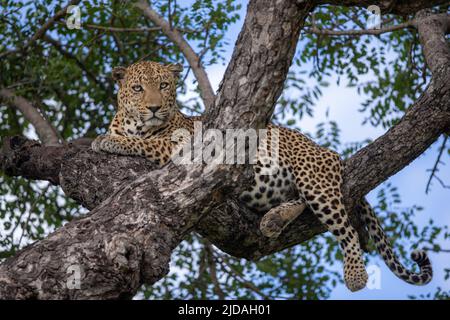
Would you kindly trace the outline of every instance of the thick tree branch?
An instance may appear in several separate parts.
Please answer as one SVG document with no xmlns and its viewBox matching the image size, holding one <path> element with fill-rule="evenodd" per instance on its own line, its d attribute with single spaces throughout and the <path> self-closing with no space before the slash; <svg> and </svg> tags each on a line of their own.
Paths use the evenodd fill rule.
<svg viewBox="0 0 450 320">
<path fill-rule="evenodd" d="M 421 154 L 447 130 L 450 125 L 450 86 L 448 82 L 450 78 L 450 50 L 445 35 L 450 17 L 446 15 L 429 15 L 422 11 L 417 14 L 415 19 L 426 62 L 432 72 L 431 82 L 426 90 L 408 110 L 400 122 L 366 148 L 361 150 L 347 162 L 346 170 L 346 176 L 350 177 L 351 184 L 346 184 L 345 191 L 347 199 L 359 199 L 366 194 L 380 183 L 399 171 Z"/>
<path fill-rule="evenodd" d="M 207 120 L 214 120 L 216 128 L 224 129 L 229 128 L 248 128 L 250 123 L 257 128 L 264 128 L 269 121 L 278 98 L 280 94 L 295 51 L 299 33 L 304 24 L 305 18 L 313 8 L 311 1 L 291 1 L 289 10 L 283 12 L 284 8 L 280 6 L 268 6 L 266 1 L 252 1 L 248 6 L 247 12 L 242 31 L 239 36 L 230 61 L 219 89 L 217 97 L 216 108 L 211 108 L 205 115 Z M 242 118 L 233 123 L 233 109 L 244 110 Z M 266 117 L 258 117 L 258 111 L 263 109 Z M 224 109 L 230 111 L 218 113 Z M 298 24 L 291 24 L 296 20 Z"/>
<path fill-rule="evenodd" d="M 57 133 L 55 129 L 34 106 L 26 99 L 20 96 L 15 95 L 14 90 L 4 88 L 0 90 L 0 98 L 5 104 L 10 104 L 19 110 L 24 116 L 33 126 L 36 130 L 37 134 L 42 142 L 47 145 L 55 145 L 59 144 L 59 139 Z"/>
<path fill-rule="evenodd" d="M 448 76 L 450 55 L 450 51 L 448 42 L 445 36 L 446 34 L 450 33 L 450 14 L 442 14 L 436 15 L 427 10 L 423 10 L 418 12 L 414 23 L 419 33 L 420 42 L 421 42 L 425 59 L 428 66 L 435 77 Z"/>
<path fill-rule="evenodd" d="M 153 283 L 167 273 L 171 251 L 190 230 L 196 230 L 221 249 L 233 255 L 254 259 L 272 253 L 310 238 L 326 229 L 309 213 L 302 214 L 277 240 L 266 239 L 259 231 L 259 216 L 241 208 L 235 198 L 252 176 L 250 170 L 233 166 L 218 166 L 209 170 L 199 165 L 188 167 L 170 165 L 148 172 L 153 167 L 144 159 L 94 153 L 83 147 L 62 146 L 52 150 L 36 145 L 25 146 L 28 142 L 7 140 L 8 149 L 2 152 L 0 161 L 5 172 L 32 177 L 45 177 L 53 174 L 67 195 L 94 209 L 85 217 L 67 224 L 45 239 L 26 248 L 0 266 L 0 298 L 130 298 L 142 283 Z M 266 0 L 250 2 L 244 25 L 218 95 L 215 108 L 210 108 L 206 114 L 207 127 L 228 128 L 258 128 L 264 126 L 280 93 L 295 49 L 300 27 L 311 8 L 307 5 Z M 432 61 L 426 60 L 433 72 L 431 84 L 398 124 L 372 144 L 361 150 L 346 162 L 344 185 L 346 205 L 350 208 L 367 192 L 399 170 L 424 151 L 443 132 L 450 127 L 449 96 L 449 62 L 434 57 Z M 68 268 L 75 265 L 82 268 L 81 290 L 72 290 L 67 286 Z M 55 155 L 56 162 L 32 166 L 33 157 L 41 157 L 41 152 Z M 27 172 L 44 167 L 46 173 Z M 447 45 L 427 41 L 422 45 Z M 442 33 L 442 29 L 432 27 L 429 31 Z M 134 169 L 123 170 L 129 163 Z"/>
<path fill-rule="evenodd" d="M 207 74 L 201 62 L 200 58 L 178 30 L 174 28 L 161 16 L 149 6 L 148 2 L 144 0 L 140 0 L 134 5 L 142 11 L 143 15 L 152 21 L 157 26 L 159 26 L 166 36 L 178 47 L 185 57 L 189 64 L 198 82 L 205 108 L 207 109 L 214 104 L 215 95 Z"/>
</svg>

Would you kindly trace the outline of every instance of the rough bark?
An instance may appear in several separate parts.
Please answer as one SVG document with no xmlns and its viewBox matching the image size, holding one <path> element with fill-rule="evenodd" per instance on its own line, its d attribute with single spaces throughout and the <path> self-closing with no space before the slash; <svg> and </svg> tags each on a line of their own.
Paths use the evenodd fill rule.
<svg viewBox="0 0 450 320">
<path fill-rule="evenodd" d="M 311 214 L 305 213 L 276 240 L 270 240 L 262 236 L 258 227 L 260 217 L 240 207 L 235 198 L 252 175 L 248 167 L 228 166 L 207 167 L 200 165 L 186 167 L 170 164 L 159 170 L 143 159 L 93 153 L 84 147 L 69 145 L 53 148 L 16 138 L 7 140 L 0 159 L 4 171 L 10 174 L 59 183 L 66 194 L 93 209 L 87 216 L 71 222 L 46 238 L 26 248 L 0 265 L 0 298 L 130 298 L 142 283 L 152 283 L 166 275 L 172 249 L 190 232 L 195 229 L 220 248 L 232 255 L 255 259 L 303 241 L 325 230 Z M 267 1 L 250 2 L 244 25 L 216 100 L 215 108 L 211 108 L 206 115 L 207 127 L 226 128 L 259 128 L 264 126 L 278 97 L 294 52 L 300 26 L 312 7 L 292 2 Z M 347 161 L 344 180 L 347 207 L 351 208 L 360 197 L 403 167 L 422 152 L 443 132 L 449 129 L 449 61 L 438 59 L 443 67 L 434 68 L 426 55 L 428 62 L 433 71 L 433 80 L 424 94 L 412 105 L 402 121 L 375 142 L 363 149 Z M 82 266 L 81 290 L 72 290 L 67 288 L 68 268 L 74 265 Z M 429 32 L 444 34 L 443 28 L 430 27 Z M 424 41 L 424 47 L 437 42 Z M 403 153 L 393 160 L 389 155 Z"/>
<path fill-rule="evenodd" d="M 215 108 L 210 108 L 205 116 L 207 122 L 214 122 L 211 127 L 220 129 L 235 128 L 245 129 L 250 127 L 259 128 L 265 127 L 272 113 L 276 101 L 282 90 L 285 79 L 295 51 L 299 33 L 306 17 L 313 7 L 309 1 L 302 1 L 298 4 L 291 0 L 289 4 L 269 6 L 266 1 L 251 1 L 249 6 L 242 30 L 239 36 L 230 61 L 218 91 Z M 241 111 L 241 117 L 235 121 L 232 112 L 237 109 Z M 259 117 L 257 110 L 264 110 L 263 117 Z"/>
</svg>

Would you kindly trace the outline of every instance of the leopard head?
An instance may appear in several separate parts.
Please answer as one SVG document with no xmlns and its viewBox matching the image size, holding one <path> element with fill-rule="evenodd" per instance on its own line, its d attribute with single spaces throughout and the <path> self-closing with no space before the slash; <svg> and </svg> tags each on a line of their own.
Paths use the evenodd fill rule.
<svg viewBox="0 0 450 320">
<path fill-rule="evenodd" d="M 118 99 L 118 112 L 122 112 L 127 120 L 131 121 L 138 130 L 153 129 L 163 126 L 170 121 L 178 109 L 176 103 L 176 85 L 179 75 L 183 68 L 180 64 L 173 64 L 163 65 L 156 62 L 142 61 L 127 67 L 117 67 L 113 69 L 112 76 L 115 81 L 119 84 Z M 128 130 L 131 134 L 135 130 Z"/>
</svg>

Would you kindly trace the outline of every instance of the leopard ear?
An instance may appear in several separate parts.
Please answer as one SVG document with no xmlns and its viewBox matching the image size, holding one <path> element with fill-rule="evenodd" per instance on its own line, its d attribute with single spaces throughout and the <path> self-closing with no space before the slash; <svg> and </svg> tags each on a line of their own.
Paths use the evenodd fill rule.
<svg viewBox="0 0 450 320">
<path fill-rule="evenodd" d="M 121 82 L 124 80 L 127 68 L 123 67 L 120 66 L 118 67 L 113 68 L 112 72 L 112 76 L 113 80 L 119 83 L 119 85 L 123 83 Z"/>
<path fill-rule="evenodd" d="M 179 76 L 179 75 L 183 70 L 183 66 L 181 64 L 177 63 L 171 63 L 166 66 L 175 76 Z"/>
</svg>

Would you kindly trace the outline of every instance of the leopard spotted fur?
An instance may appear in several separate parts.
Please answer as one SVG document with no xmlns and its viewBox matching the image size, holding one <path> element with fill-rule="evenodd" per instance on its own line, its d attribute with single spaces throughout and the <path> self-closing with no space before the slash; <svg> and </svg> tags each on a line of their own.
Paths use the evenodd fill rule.
<svg viewBox="0 0 450 320">
<path fill-rule="evenodd" d="M 288 224 L 301 214 L 306 207 L 310 208 L 319 219 L 338 240 L 344 256 L 344 278 L 347 286 L 352 292 L 364 288 L 368 279 L 357 233 L 350 223 L 343 202 L 341 189 L 343 165 L 338 154 L 320 146 L 298 131 L 270 124 L 267 128 L 270 136 L 276 129 L 279 136 L 279 160 L 273 174 L 269 175 L 262 173 L 268 165 L 261 157 L 254 166 L 255 180 L 252 186 L 240 196 L 246 206 L 258 211 L 265 212 L 260 225 L 262 233 L 268 237 L 277 237 Z M 117 113 L 111 123 L 107 134 L 97 137 L 92 144 L 93 151 L 118 154 L 143 156 L 162 165 L 170 161 L 172 153 L 184 143 L 186 139 L 173 139 L 173 131 L 182 128 L 193 134 L 193 121 L 201 118 L 187 117 L 179 111 L 176 102 L 176 86 L 178 75 L 183 69 L 177 64 L 164 65 L 153 62 L 140 62 L 125 68 L 121 67 L 113 69 L 113 77 L 119 84 Z M 394 274 L 409 283 L 419 285 L 428 283 L 432 277 L 431 264 L 425 252 L 418 249 L 412 253 L 412 259 L 420 266 L 420 273 L 415 273 L 405 268 L 397 259 L 370 205 L 364 199 L 360 206 L 369 233 L 386 264 Z"/>
</svg>

